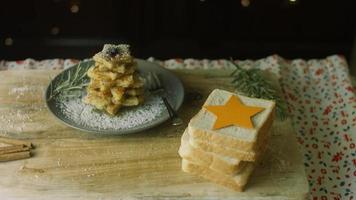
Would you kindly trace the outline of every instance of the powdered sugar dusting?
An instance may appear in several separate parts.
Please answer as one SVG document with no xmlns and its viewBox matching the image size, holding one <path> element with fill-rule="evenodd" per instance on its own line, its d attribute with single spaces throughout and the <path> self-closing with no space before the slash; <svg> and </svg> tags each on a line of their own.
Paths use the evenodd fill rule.
<svg viewBox="0 0 356 200">
<path fill-rule="evenodd" d="M 112 117 L 104 113 L 94 111 L 92 106 L 83 103 L 81 98 L 62 101 L 58 101 L 56 105 L 64 114 L 67 118 L 75 123 L 85 127 L 101 130 L 115 130 L 119 131 L 136 127 L 141 126 L 150 122 L 161 116 L 165 110 L 164 104 L 158 96 L 146 94 L 145 100 L 143 104 L 139 106 L 134 107 L 124 108 L 119 112 L 117 116 Z"/>
<path fill-rule="evenodd" d="M 25 98 L 31 96 L 35 96 L 39 93 L 45 92 L 43 91 L 45 90 L 44 86 L 36 85 L 25 85 L 25 83 L 24 82 L 24 86 L 18 87 L 16 87 L 9 89 L 8 94 L 11 95 L 15 95 L 16 99 L 17 100 L 23 98 Z"/>
</svg>

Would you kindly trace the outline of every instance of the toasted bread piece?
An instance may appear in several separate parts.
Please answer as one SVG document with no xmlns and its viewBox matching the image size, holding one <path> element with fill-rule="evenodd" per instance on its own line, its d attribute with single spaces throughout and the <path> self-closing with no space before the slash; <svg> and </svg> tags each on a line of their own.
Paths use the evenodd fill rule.
<svg viewBox="0 0 356 200">
<path fill-rule="evenodd" d="M 125 75 L 129 75 L 134 73 L 136 70 L 136 66 L 133 64 L 118 64 L 110 68 L 107 66 L 101 63 L 98 63 L 97 61 L 96 66 L 98 67 L 98 71 L 103 72 L 113 72 L 118 74 L 118 77 Z"/>
<path fill-rule="evenodd" d="M 125 93 L 125 89 L 121 87 L 114 87 L 112 88 L 111 89 L 111 93 L 113 97 L 113 100 L 116 101 L 120 101 L 123 97 Z"/>
<path fill-rule="evenodd" d="M 144 89 L 142 88 L 128 88 L 125 93 L 130 96 L 138 96 L 143 94 L 144 93 Z"/>
<path fill-rule="evenodd" d="M 110 97 L 109 98 L 113 96 L 111 95 L 110 91 L 108 92 L 103 92 L 98 89 L 89 89 L 88 87 L 87 92 L 87 94 L 90 95 L 96 96 L 104 98 Z"/>
<path fill-rule="evenodd" d="M 131 60 L 127 55 L 125 58 L 121 58 L 118 56 L 113 57 L 107 56 L 102 52 L 98 52 L 100 53 L 95 54 L 93 58 L 95 62 L 99 65 L 100 65 L 100 70 L 105 71 L 114 71 L 118 73 L 124 73 L 126 65 L 124 64 L 128 61 L 131 63 L 126 63 L 132 65 L 134 64 L 131 57 Z"/>
<path fill-rule="evenodd" d="M 119 78 L 120 79 L 115 80 L 115 86 L 120 87 L 126 88 L 131 86 L 134 82 L 134 78 L 133 75 L 126 75 Z"/>
<path fill-rule="evenodd" d="M 116 46 L 104 45 L 104 47 L 102 51 L 96 54 L 95 54 L 93 58 L 96 63 L 100 65 L 100 70 L 103 71 L 113 71 L 119 73 L 125 73 L 126 69 L 130 68 L 129 67 L 137 65 L 132 56 L 131 56 L 128 48 L 124 49 L 120 47 Z M 117 49 L 117 54 L 115 55 L 110 55 L 110 51 Z"/>
<path fill-rule="evenodd" d="M 141 96 L 132 96 L 124 99 L 122 103 L 122 105 L 127 107 L 131 106 L 135 106 L 138 105 L 143 102 L 144 98 L 143 95 L 139 95 Z"/>
<path fill-rule="evenodd" d="M 188 126 L 189 132 L 194 139 L 199 139 L 202 141 L 213 142 L 222 146 L 227 146 L 238 149 L 242 151 L 252 151 L 256 150 L 260 133 L 268 131 L 274 119 L 275 102 L 267 100 L 252 98 L 239 95 L 223 90 L 215 89 L 209 96 L 203 106 L 210 105 L 224 105 L 231 96 L 232 95 L 238 96 L 242 103 L 249 106 L 256 106 L 265 108 L 263 111 L 255 115 L 252 119 L 253 123 L 256 126 L 252 129 L 235 126 L 229 126 L 224 128 L 213 130 L 213 126 L 216 119 L 215 115 L 204 108 L 194 117 L 193 117 Z"/>
<path fill-rule="evenodd" d="M 87 72 L 88 77 L 90 78 L 90 82 L 87 88 L 87 97 L 85 97 L 84 102 L 92 105 L 102 110 L 106 110 L 106 112 L 112 115 L 117 113 L 121 106 L 134 106 L 143 102 L 143 84 L 142 80 L 137 78 L 138 75 L 136 73 L 137 63 L 130 53 L 129 45 L 125 44 L 120 44 L 116 45 L 112 44 L 105 44 L 101 52 L 94 55 L 95 66 L 91 67 Z M 127 93 L 125 88 L 129 88 Z"/>
<path fill-rule="evenodd" d="M 219 155 L 219 154 L 204 151 L 198 148 L 196 148 L 190 145 L 189 140 L 189 134 L 187 130 L 186 129 L 182 136 L 181 141 L 181 145 L 178 152 L 181 157 L 189 161 L 198 163 L 200 165 L 206 166 L 210 168 L 211 169 L 230 175 L 235 174 L 241 170 L 248 162 L 241 161 L 241 160 L 228 157 Z"/>
<path fill-rule="evenodd" d="M 128 66 L 137 65 L 136 61 L 134 59 L 131 55 L 127 54 L 122 54 L 124 55 L 118 55 L 114 57 L 115 62 L 119 64 L 123 64 L 127 66 L 126 67 Z"/>
<path fill-rule="evenodd" d="M 133 84 L 129 87 L 134 88 L 142 88 L 144 85 L 144 79 L 140 76 L 138 74 L 134 74 L 134 80 Z"/>
<path fill-rule="evenodd" d="M 251 162 L 246 165 L 241 171 L 234 175 L 227 175 L 218 171 L 216 171 L 208 167 L 200 165 L 196 163 L 194 163 L 183 158 L 182 163 L 182 170 L 185 172 L 200 176 L 204 178 L 217 184 L 219 184 L 232 189 L 236 191 L 242 192 L 247 182 L 249 177 L 252 173 L 254 169 L 255 165 L 255 164 Z"/>
<path fill-rule="evenodd" d="M 111 103 L 111 97 L 102 97 L 94 95 L 88 94 L 84 99 L 84 103 L 90 104 L 94 106 L 98 109 L 102 110 L 108 105 Z"/>
<path fill-rule="evenodd" d="M 104 66 L 109 69 L 112 69 L 114 63 L 113 62 L 111 58 L 107 57 L 106 58 L 102 52 L 99 52 L 93 56 L 93 60 L 97 63 L 103 66 Z"/>
<path fill-rule="evenodd" d="M 101 90 L 99 91 L 106 92 L 110 92 L 110 90 L 114 83 L 110 81 L 101 80 L 91 79 L 90 84 L 89 82 L 90 87 L 94 88 L 98 88 Z"/>
<path fill-rule="evenodd" d="M 115 115 L 121 107 L 121 104 L 110 104 L 105 108 L 106 112 L 107 112 L 111 115 Z"/>
<path fill-rule="evenodd" d="M 118 74 L 110 71 L 100 71 L 98 66 L 94 66 L 96 67 L 90 67 L 87 73 L 88 77 L 92 79 L 101 80 L 113 81 L 114 80 L 118 77 Z"/>
<path fill-rule="evenodd" d="M 99 71 L 104 72 L 108 72 L 108 71 L 121 74 L 124 74 L 126 70 L 124 65 L 114 65 L 113 67 L 113 65 L 109 67 L 106 65 L 102 63 L 98 62 L 96 64 L 98 67 Z"/>
<path fill-rule="evenodd" d="M 136 67 L 135 65 L 123 64 L 121 65 L 118 66 L 120 67 L 115 67 L 111 70 L 114 72 L 118 73 L 122 76 L 124 75 L 128 75 L 132 74 L 136 71 Z M 124 68 L 123 70 L 120 68 Z"/>
</svg>

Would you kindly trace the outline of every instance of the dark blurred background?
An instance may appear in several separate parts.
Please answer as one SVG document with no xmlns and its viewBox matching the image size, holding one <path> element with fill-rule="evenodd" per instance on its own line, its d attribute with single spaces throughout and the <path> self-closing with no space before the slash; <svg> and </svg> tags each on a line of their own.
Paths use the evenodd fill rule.
<svg viewBox="0 0 356 200">
<path fill-rule="evenodd" d="M 161 59 L 181 57 L 208 58 L 226 58 L 233 57 L 241 59 L 248 58 L 252 59 L 264 57 L 273 54 L 278 54 L 287 58 L 319 58 L 334 54 L 342 54 L 350 61 L 352 55 L 355 37 L 356 8 L 353 1 L 309 0 L 255 0 L 247 7 L 242 6 L 240 0 L 103 0 L 99 1 L 79 0 L 3 0 L 0 6 L 0 59 L 14 60 L 31 57 L 36 59 L 53 58 L 85 58 L 90 57 L 101 48 L 104 43 L 115 43 L 126 42 L 131 44 L 135 57 L 146 58 L 150 56 Z"/>
</svg>

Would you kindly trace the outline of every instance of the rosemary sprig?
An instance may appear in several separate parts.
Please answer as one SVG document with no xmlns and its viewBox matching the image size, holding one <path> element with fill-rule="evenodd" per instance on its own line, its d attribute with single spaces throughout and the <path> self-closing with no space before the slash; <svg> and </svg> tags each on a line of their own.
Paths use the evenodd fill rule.
<svg viewBox="0 0 356 200">
<path fill-rule="evenodd" d="M 250 97 L 267 99 L 270 100 L 274 100 L 276 103 L 276 111 L 278 119 L 284 120 L 287 116 L 286 105 L 284 100 L 268 81 L 265 80 L 261 74 L 261 70 L 257 69 L 244 69 L 242 68 L 231 60 L 231 62 L 236 68 L 231 75 L 235 79 L 233 79 L 232 83 L 235 87 L 236 91 Z"/>
<path fill-rule="evenodd" d="M 58 76 L 58 81 L 51 81 L 49 88 L 49 96 L 46 101 L 49 101 L 61 93 L 66 95 L 66 97 L 74 97 L 79 96 L 71 93 L 71 92 L 80 90 L 87 86 L 87 84 L 88 86 L 86 73 L 89 68 L 92 64 L 91 62 L 80 62 L 76 68 L 68 70 L 68 72 L 66 73 L 62 73 L 59 78 Z"/>
</svg>

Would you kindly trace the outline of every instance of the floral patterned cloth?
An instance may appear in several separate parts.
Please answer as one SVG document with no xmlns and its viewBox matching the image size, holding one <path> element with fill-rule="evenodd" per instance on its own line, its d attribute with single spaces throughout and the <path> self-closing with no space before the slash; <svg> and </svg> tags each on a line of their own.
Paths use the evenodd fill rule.
<svg viewBox="0 0 356 200">
<path fill-rule="evenodd" d="M 354 199 L 356 190 L 356 100 L 355 89 L 352 85 L 345 59 L 341 56 L 336 55 L 321 59 L 304 60 L 300 59 L 292 60 L 286 60 L 276 55 L 257 60 L 235 60 L 242 68 L 258 68 L 272 72 L 279 78 L 279 82 L 288 106 L 291 117 L 304 158 L 304 163 L 310 187 L 310 200 L 329 200 Z M 65 69 L 79 62 L 78 60 L 68 59 L 56 59 L 37 61 L 30 59 L 20 61 L 0 61 L 0 70 L 37 69 Z M 173 59 L 162 61 L 150 58 L 147 60 L 155 62 L 169 69 L 230 69 L 234 68 L 228 60 L 219 60 Z"/>
</svg>

